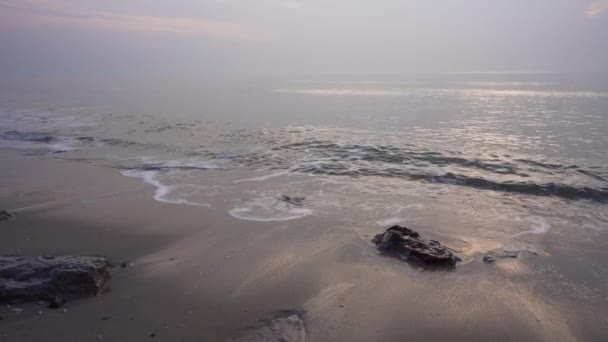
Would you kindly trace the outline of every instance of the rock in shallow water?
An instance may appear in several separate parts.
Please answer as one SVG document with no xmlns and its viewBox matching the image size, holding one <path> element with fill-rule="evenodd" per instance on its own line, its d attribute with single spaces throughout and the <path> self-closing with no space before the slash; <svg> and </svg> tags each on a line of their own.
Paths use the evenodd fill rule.
<svg viewBox="0 0 608 342">
<path fill-rule="evenodd" d="M 372 240 L 381 251 L 393 253 L 405 258 L 409 261 L 415 261 L 420 263 L 425 266 L 448 267 L 454 267 L 460 259 L 453 254 L 451 250 L 435 240 L 428 240 L 422 239 L 418 233 L 406 227 L 395 225 L 387 229 L 384 233 L 376 235 Z"/>
<path fill-rule="evenodd" d="M 100 257 L 62 256 L 57 257 L 0 257 L 0 303 L 10 303 L 43 300 L 52 300 L 58 297 L 72 298 L 90 296 L 98 294 L 110 278 L 107 259 Z"/>
</svg>

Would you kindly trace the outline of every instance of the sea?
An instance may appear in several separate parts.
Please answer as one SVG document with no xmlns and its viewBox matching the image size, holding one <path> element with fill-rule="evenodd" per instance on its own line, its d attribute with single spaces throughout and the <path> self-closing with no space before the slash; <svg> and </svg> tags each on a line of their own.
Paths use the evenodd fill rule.
<svg viewBox="0 0 608 342">
<path fill-rule="evenodd" d="M 563 244 L 572 239 L 603 249 L 608 223 L 608 73 L 455 73 L 447 74 L 309 76 L 140 80 L 136 82 L 82 82 L 68 86 L 53 82 L 3 85 L 0 100 L 0 147 L 16 149 L 25 155 L 93 164 L 115 170 L 150 186 L 155 200 L 176 205 L 200 206 L 202 210 L 217 210 L 239 220 L 263 222 L 290 221 L 312 216 L 350 229 L 379 230 L 397 223 L 456 237 L 470 246 L 500 245 L 504 248 L 548 256 L 547 238 L 559 236 Z M 608 274 L 604 266 L 596 265 L 601 278 Z"/>
</svg>

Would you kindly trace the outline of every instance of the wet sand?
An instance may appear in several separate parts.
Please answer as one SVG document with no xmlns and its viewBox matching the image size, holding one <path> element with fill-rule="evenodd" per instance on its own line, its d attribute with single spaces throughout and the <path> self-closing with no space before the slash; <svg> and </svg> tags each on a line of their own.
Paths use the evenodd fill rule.
<svg viewBox="0 0 608 342">
<path fill-rule="evenodd" d="M 482 255 L 469 250 L 470 260 L 450 272 L 421 270 L 400 261 L 378 255 L 370 241 L 378 227 L 362 230 L 313 216 L 282 222 L 252 222 L 233 218 L 224 210 L 156 202 L 153 197 L 154 188 L 135 179 L 122 176 L 118 170 L 86 164 L 18 154 L 9 150 L 0 150 L 0 210 L 8 210 L 15 214 L 15 219 L 0 222 L 0 255 L 89 255 L 104 256 L 114 263 L 130 262 L 130 267 L 113 269 L 109 289 L 98 296 L 68 302 L 62 310 L 51 310 L 36 304 L 24 304 L 0 308 L 0 341 L 222 341 L 248 335 L 282 310 L 301 314 L 308 341 L 487 340 L 524 341 L 550 341 L 603 340 L 608 330 L 608 296 L 602 278 L 594 279 L 579 266 L 589 260 L 604 260 L 608 253 L 596 248 L 584 253 L 558 236 L 545 237 L 546 255 L 522 254 L 518 259 L 505 259 L 489 265 L 481 261 Z M 567 288 L 568 279 L 559 279 L 556 274 L 585 278 L 586 287 Z M 598 267 L 608 267 L 604 261 Z"/>
</svg>

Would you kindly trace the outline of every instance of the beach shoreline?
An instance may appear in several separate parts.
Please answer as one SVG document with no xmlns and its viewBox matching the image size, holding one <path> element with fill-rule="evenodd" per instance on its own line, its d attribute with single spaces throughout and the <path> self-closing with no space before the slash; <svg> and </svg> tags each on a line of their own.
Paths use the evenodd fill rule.
<svg viewBox="0 0 608 342">
<path fill-rule="evenodd" d="M 16 218 L 0 222 L 0 255 L 90 255 L 107 257 L 113 264 L 127 263 L 128 267 L 111 269 L 112 278 L 106 291 L 95 297 L 69 301 L 62 310 L 51 310 L 34 303 L 0 307 L 0 338 L 7 341 L 137 341 L 151 339 L 165 341 L 219 341 L 247 336 L 282 312 L 297 313 L 302 318 L 308 341 L 427 340 L 593 340 L 602 337 L 606 317 L 594 314 L 587 305 L 567 310 L 570 301 L 551 294 L 551 279 L 547 275 L 539 286 L 537 275 L 552 258 L 524 253 L 519 258 L 502 260 L 490 265 L 481 261 L 482 255 L 475 254 L 471 261 L 448 272 L 428 272 L 378 254 L 370 240 L 373 236 L 348 227 L 342 222 L 312 216 L 286 221 L 262 222 L 238 220 L 225 211 L 196 206 L 163 203 L 153 200 L 154 188 L 137 179 L 125 177 L 116 169 L 38 156 L 23 156 L 16 150 L 2 149 L 0 155 L 1 170 L 0 209 L 13 212 Z"/>
</svg>

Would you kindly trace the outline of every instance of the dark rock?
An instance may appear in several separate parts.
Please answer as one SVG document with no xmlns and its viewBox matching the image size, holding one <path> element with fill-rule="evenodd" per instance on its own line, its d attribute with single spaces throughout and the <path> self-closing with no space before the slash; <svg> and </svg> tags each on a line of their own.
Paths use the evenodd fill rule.
<svg viewBox="0 0 608 342">
<path fill-rule="evenodd" d="M 420 263 L 424 266 L 454 267 L 460 259 L 453 254 L 451 250 L 435 240 L 428 240 L 422 239 L 418 233 L 406 227 L 396 225 L 389 228 L 382 234 L 376 235 L 372 240 L 381 251 L 395 254 L 409 261 L 414 261 Z"/>
<path fill-rule="evenodd" d="M 0 304 L 5 303 L 23 302 L 43 300 L 53 300 L 57 297 L 72 298 L 97 295 L 101 291 L 110 277 L 107 259 L 99 257 L 60 256 L 62 257 L 0 257 Z"/>
<path fill-rule="evenodd" d="M 108 316 L 110 315 L 106 316 L 102 316 L 101 319 L 101 320 L 105 320 L 103 321 L 108 320 L 113 316 Z"/>
<path fill-rule="evenodd" d="M 62 307 L 65 304 L 66 300 L 65 298 L 58 296 L 56 296 L 49 302 L 48 307 L 54 309 L 58 309 Z"/>
<path fill-rule="evenodd" d="M 14 218 L 14 215 L 9 212 L 5 210 L 4 211 L 0 211 L 0 221 L 9 220 Z"/>
</svg>

